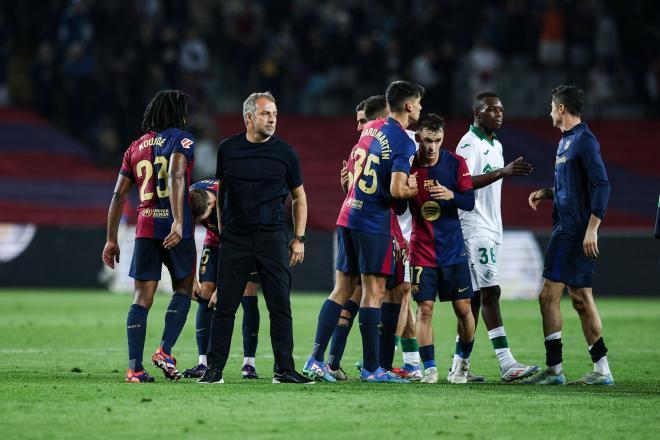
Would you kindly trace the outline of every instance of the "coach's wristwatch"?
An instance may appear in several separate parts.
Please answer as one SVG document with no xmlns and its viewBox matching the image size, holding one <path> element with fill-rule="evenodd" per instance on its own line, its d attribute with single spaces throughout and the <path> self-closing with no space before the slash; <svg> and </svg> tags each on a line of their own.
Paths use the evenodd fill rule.
<svg viewBox="0 0 660 440">
<path fill-rule="evenodd" d="M 298 241 L 302 244 L 304 244 L 306 241 L 306 236 L 304 235 L 296 235 L 298 236 L 294 236 L 293 239 Z"/>
</svg>

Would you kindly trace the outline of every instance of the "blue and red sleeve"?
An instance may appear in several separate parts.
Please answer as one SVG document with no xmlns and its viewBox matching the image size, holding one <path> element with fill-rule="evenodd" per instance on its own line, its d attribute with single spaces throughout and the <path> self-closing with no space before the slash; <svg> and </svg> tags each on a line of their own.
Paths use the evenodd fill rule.
<svg viewBox="0 0 660 440">
<path fill-rule="evenodd" d="M 133 181 L 135 181 L 131 164 L 130 160 L 130 156 L 131 148 L 128 148 L 125 153 L 122 160 L 122 164 L 119 173 L 124 176 L 132 180 Z"/>
<path fill-rule="evenodd" d="M 471 211 L 474 209 L 475 201 L 474 193 L 471 176 L 465 160 L 464 158 L 458 155 L 454 154 L 454 156 L 458 162 L 456 179 L 456 191 L 454 191 L 454 204 L 460 209 L 464 211 Z"/>
</svg>

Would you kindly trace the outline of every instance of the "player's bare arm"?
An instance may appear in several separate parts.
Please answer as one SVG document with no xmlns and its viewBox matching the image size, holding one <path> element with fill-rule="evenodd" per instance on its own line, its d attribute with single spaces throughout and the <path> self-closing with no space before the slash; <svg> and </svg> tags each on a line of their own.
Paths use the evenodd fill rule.
<svg viewBox="0 0 660 440">
<path fill-rule="evenodd" d="M 183 222 L 183 209 L 186 186 L 186 175 L 187 161 L 184 155 L 180 153 L 172 153 L 170 160 L 170 168 L 168 172 L 168 185 L 170 189 L 169 199 L 172 211 L 173 221 L 170 234 L 164 240 L 163 244 L 165 248 L 170 249 L 174 247 L 181 239 L 183 234 L 182 230 Z"/>
<path fill-rule="evenodd" d="M 417 175 L 416 173 L 408 175 L 405 172 L 392 172 L 390 190 L 392 197 L 403 200 L 412 198 L 417 195 Z"/>
<path fill-rule="evenodd" d="M 523 157 L 519 157 L 505 166 L 504 168 L 480 175 L 476 176 L 472 176 L 472 184 L 474 189 L 482 188 L 491 184 L 496 181 L 505 177 L 522 176 L 527 176 L 533 171 L 533 167 L 530 162 L 525 161 Z"/>
<path fill-rule="evenodd" d="M 531 193 L 528 200 L 530 206 L 533 210 L 537 210 L 538 207 L 543 200 L 550 199 L 554 199 L 554 192 L 553 188 L 544 188 L 539 190 L 538 190 Z"/>
<path fill-rule="evenodd" d="M 347 166 L 347 161 L 343 160 L 345 161 L 342 161 L 342 167 L 340 171 L 340 181 L 342 189 L 345 195 L 348 191 L 349 183 L 350 183 L 349 178 L 349 174 Z"/>
<path fill-rule="evenodd" d="M 294 238 L 289 244 L 290 267 L 292 267 L 304 261 L 304 251 L 305 250 L 304 241 L 305 232 L 307 217 L 307 205 L 306 196 L 303 185 L 301 185 L 291 191 L 292 203 L 292 210 L 294 226 Z"/>
<path fill-rule="evenodd" d="M 599 226 L 602 220 L 596 216 L 592 214 L 584 237 L 583 246 L 584 252 L 587 257 L 596 258 L 599 256 L 599 251 L 597 242 L 598 240 L 597 233 Z"/>
<path fill-rule="evenodd" d="M 107 240 L 102 253 L 102 259 L 107 266 L 113 269 L 115 261 L 119 264 L 120 250 L 117 237 L 119 224 L 123 210 L 127 195 L 133 184 L 132 180 L 120 174 L 117 180 L 108 212 L 107 223 Z"/>
</svg>

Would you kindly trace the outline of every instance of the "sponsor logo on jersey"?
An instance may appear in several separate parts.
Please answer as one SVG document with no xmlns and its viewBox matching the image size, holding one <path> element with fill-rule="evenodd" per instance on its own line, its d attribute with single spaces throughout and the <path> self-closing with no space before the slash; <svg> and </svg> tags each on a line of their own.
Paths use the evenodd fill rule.
<svg viewBox="0 0 660 440">
<path fill-rule="evenodd" d="M 193 141 L 187 138 L 183 138 L 181 141 L 181 143 L 182 147 L 186 149 L 190 149 L 190 147 L 193 143 Z"/>
<path fill-rule="evenodd" d="M 160 209 L 157 208 L 153 210 L 153 217 L 156 218 L 168 218 L 169 216 L 169 209 L 166 208 Z"/>
<path fill-rule="evenodd" d="M 149 217 L 153 215 L 153 208 L 146 208 L 142 210 L 142 215 L 145 217 Z"/>
<path fill-rule="evenodd" d="M 438 219 L 441 215 L 441 208 L 438 202 L 432 201 L 426 201 L 422 206 L 420 210 L 423 218 L 428 221 L 434 221 Z"/>
</svg>

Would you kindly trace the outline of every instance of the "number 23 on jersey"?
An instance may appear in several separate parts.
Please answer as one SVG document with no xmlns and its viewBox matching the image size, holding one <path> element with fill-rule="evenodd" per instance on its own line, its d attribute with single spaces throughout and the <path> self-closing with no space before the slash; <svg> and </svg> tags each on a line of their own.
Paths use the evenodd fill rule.
<svg viewBox="0 0 660 440">
<path fill-rule="evenodd" d="M 168 159 L 161 156 L 156 156 L 154 159 L 154 163 L 145 159 L 138 162 L 136 166 L 137 176 L 142 179 L 142 183 L 140 186 L 139 195 L 141 201 L 151 200 L 155 193 L 147 190 L 148 184 L 153 176 L 154 174 L 154 165 L 157 170 L 157 176 L 155 184 L 156 192 L 159 199 L 165 198 L 169 196 L 169 189 L 167 185 L 168 171 Z"/>
</svg>

